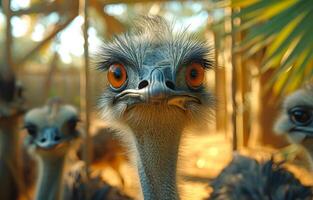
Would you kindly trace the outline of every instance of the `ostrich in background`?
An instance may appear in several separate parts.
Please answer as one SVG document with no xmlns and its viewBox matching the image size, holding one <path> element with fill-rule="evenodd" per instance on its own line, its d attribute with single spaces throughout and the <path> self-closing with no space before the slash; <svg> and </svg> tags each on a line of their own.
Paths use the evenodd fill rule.
<svg viewBox="0 0 313 200">
<path fill-rule="evenodd" d="M 222 200 L 226 199 L 235 200 L 239 199 L 244 200 L 262 200 L 266 199 L 273 200 L 311 200 L 313 197 L 313 190 L 311 187 L 303 186 L 297 178 L 295 178 L 293 174 L 284 169 L 282 164 L 275 164 L 272 160 L 260 163 L 253 159 L 239 155 L 235 155 L 233 160 L 220 174 L 217 178 L 213 180 L 211 184 L 213 191 L 208 199 L 213 200 Z M 313 85 L 309 85 L 303 89 L 297 91 L 286 98 L 284 102 L 282 112 L 274 127 L 275 131 L 279 133 L 287 133 L 289 140 L 293 143 L 300 143 L 309 153 L 313 159 L 313 89 Z"/>
<path fill-rule="evenodd" d="M 126 154 L 125 148 L 118 139 L 115 135 L 115 131 L 111 129 L 106 127 L 102 127 L 96 131 L 96 134 L 92 138 L 92 158 L 91 163 L 97 170 L 97 168 L 101 169 L 109 167 L 115 172 L 120 182 L 120 186 L 124 188 L 126 185 L 124 178 L 121 171 L 122 164 L 129 160 Z M 79 156 L 81 159 L 83 150 L 82 146 L 79 152 Z"/>
<path fill-rule="evenodd" d="M 279 134 L 286 134 L 288 139 L 291 143 L 295 143 L 301 145 L 305 149 L 309 156 L 308 156 L 311 164 L 311 168 L 313 171 L 313 83 L 307 85 L 303 88 L 293 93 L 287 97 L 284 101 L 281 114 L 275 124 L 274 130 Z"/>
<path fill-rule="evenodd" d="M 210 109 L 214 103 L 213 97 L 204 85 L 205 70 L 213 67 L 213 49 L 192 35 L 188 35 L 185 29 L 175 35 L 171 26 L 162 17 L 154 16 L 139 19 L 131 32 L 115 37 L 113 41 L 104 45 L 98 54 L 98 68 L 107 72 L 108 84 L 100 102 L 103 119 L 111 126 L 120 131 L 119 136 L 128 146 L 133 153 L 133 159 L 137 167 L 144 199 L 149 200 L 171 200 L 180 199 L 176 183 L 176 173 L 179 145 L 184 132 L 193 126 L 207 125 Z"/>
<path fill-rule="evenodd" d="M 19 143 L 19 119 L 25 110 L 24 100 L 22 96 L 22 89 L 21 85 L 17 82 L 14 75 L 8 75 L 6 72 L 5 74 L 1 65 L 0 66 L 0 189 L 0 199 L 11 199 L 9 200 L 17 199 L 19 194 L 24 191 L 23 183 L 22 179 L 21 164 L 19 161 L 20 152 Z"/>
<path fill-rule="evenodd" d="M 64 104 L 58 99 L 52 99 L 43 107 L 30 110 L 26 115 L 24 120 L 25 126 L 29 135 L 25 139 L 25 145 L 29 153 L 35 158 L 38 165 L 38 174 L 37 179 L 35 200 L 53 200 L 64 199 L 68 200 L 72 199 L 79 200 L 86 199 L 129 200 L 131 199 L 119 191 L 115 188 L 108 185 L 103 182 L 98 178 L 88 180 L 84 166 L 82 162 L 77 160 L 76 154 L 79 147 L 81 134 L 77 127 L 78 115 L 76 109 L 72 106 Z"/>
</svg>

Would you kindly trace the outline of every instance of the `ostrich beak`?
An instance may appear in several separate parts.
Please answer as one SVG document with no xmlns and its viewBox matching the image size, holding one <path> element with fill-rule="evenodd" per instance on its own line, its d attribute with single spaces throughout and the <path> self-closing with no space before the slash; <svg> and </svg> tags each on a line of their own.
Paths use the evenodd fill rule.
<svg viewBox="0 0 313 200">
<path fill-rule="evenodd" d="M 141 89 L 128 89 L 123 91 L 115 96 L 113 103 L 120 101 L 124 99 L 129 99 L 130 97 L 133 101 L 130 106 L 140 103 L 161 104 L 166 104 L 178 107 L 186 111 L 187 104 L 192 103 L 202 104 L 199 98 L 186 92 L 182 91 L 177 91 L 170 87 L 166 83 L 166 79 L 162 71 L 158 69 L 154 69 L 150 75 L 150 83 L 148 86 Z"/>
<path fill-rule="evenodd" d="M 306 136 L 311 137 L 313 137 L 313 127 L 299 126 L 295 127 L 290 130 L 293 132 L 303 132 Z"/>
<path fill-rule="evenodd" d="M 35 141 L 36 145 L 41 149 L 45 150 L 54 149 L 63 146 L 64 142 L 65 141 L 61 138 L 57 128 L 53 127 L 51 127 L 43 130 L 43 132 L 42 136 Z"/>
</svg>

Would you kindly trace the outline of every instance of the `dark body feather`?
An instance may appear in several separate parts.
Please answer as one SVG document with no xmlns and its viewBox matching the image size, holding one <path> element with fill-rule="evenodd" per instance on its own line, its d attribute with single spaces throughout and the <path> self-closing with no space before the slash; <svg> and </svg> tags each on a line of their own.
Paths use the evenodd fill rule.
<svg viewBox="0 0 313 200">
<path fill-rule="evenodd" d="M 281 164 L 275 164 L 271 159 L 263 163 L 259 163 L 255 160 L 244 156 L 236 155 L 232 161 L 211 184 L 213 191 L 208 200 L 309 200 L 313 199 L 313 195 L 312 188 L 302 185 L 298 179 L 294 175 L 283 168 Z"/>
</svg>

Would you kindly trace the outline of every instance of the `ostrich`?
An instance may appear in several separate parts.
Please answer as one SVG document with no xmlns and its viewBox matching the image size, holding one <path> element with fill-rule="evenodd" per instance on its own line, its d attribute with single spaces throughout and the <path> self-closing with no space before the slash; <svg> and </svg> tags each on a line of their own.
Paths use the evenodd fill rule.
<svg viewBox="0 0 313 200">
<path fill-rule="evenodd" d="M 134 156 L 132 156 L 138 171 L 143 196 L 145 200 L 173 200 L 180 199 L 176 183 L 177 160 L 179 151 L 179 145 L 184 132 L 192 127 L 205 125 L 214 101 L 213 95 L 206 88 L 204 82 L 205 70 L 213 67 L 212 48 L 192 35 L 188 35 L 186 30 L 173 34 L 173 29 L 163 18 L 156 16 L 138 18 L 133 30 L 123 35 L 118 36 L 111 42 L 104 45 L 101 49 L 98 56 L 98 68 L 107 72 L 108 84 L 105 91 L 101 96 L 100 107 L 104 119 L 111 126 L 119 131 L 119 136 L 127 145 Z"/>
<path fill-rule="evenodd" d="M 292 143 L 300 144 L 305 149 L 309 156 L 309 161 L 310 159 L 312 170 L 313 168 L 313 84 L 310 84 L 295 92 L 289 96 L 284 100 L 283 107 L 281 114 L 275 124 L 274 129 L 278 134 L 287 134 L 289 141 Z"/>
<path fill-rule="evenodd" d="M 25 110 L 24 105 L 24 100 L 22 96 L 22 88 L 20 84 L 16 81 L 14 76 L 9 76 L 1 72 L 1 65 L 0 67 L 0 189 L 0 199 L 17 199 L 20 191 L 24 189 L 22 183 L 24 182 L 20 179 L 21 175 L 20 163 L 18 159 L 19 157 L 19 142 L 18 129 L 19 119 L 21 115 Z"/>
<path fill-rule="evenodd" d="M 118 138 L 115 137 L 114 130 L 106 127 L 105 128 L 101 128 L 97 130 L 96 134 L 92 137 L 93 156 L 92 161 L 92 165 L 96 166 L 109 167 L 115 171 L 123 188 L 125 185 L 125 181 L 122 175 L 121 170 L 122 163 L 128 161 L 128 157 L 126 155 L 125 149 L 118 139 Z M 80 149 L 79 154 L 80 157 L 82 157 L 82 149 Z"/>
<path fill-rule="evenodd" d="M 265 199 L 278 200 L 288 200 L 299 199 L 310 200 L 313 196 L 313 190 L 309 187 L 303 186 L 298 179 L 294 177 L 294 175 L 284 169 L 281 164 L 276 164 L 271 160 L 261 163 L 258 162 L 250 158 L 238 155 L 235 155 L 233 160 L 220 174 L 211 184 L 213 191 L 209 199 L 209 200 L 236 199 L 246 199 L 261 200 Z M 313 159 L 313 150 L 312 146 L 313 142 L 313 84 L 292 94 L 288 97 L 285 100 L 282 113 L 275 125 L 274 129 L 279 133 L 287 133 L 291 142 L 296 143 L 301 143 L 308 151 Z"/>
<path fill-rule="evenodd" d="M 251 200 L 311 200 L 313 196 L 313 189 L 302 185 L 298 179 L 294 177 L 294 175 L 283 168 L 282 163 L 276 164 L 271 160 L 261 163 L 260 163 L 253 159 L 238 154 L 234 156 L 232 161 L 210 184 L 213 190 L 208 200 Z"/>
<path fill-rule="evenodd" d="M 69 105 L 65 105 L 58 99 L 52 99 L 43 107 L 30 110 L 26 115 L 24 120 L 25 126 L 29 135 L 25 140 L 25 144 L 29 153 L 35 158 L 38 164 L 38 170 L 39 174 L 37 178 L 35 199 L 40 200 L 45 199 L 49 200 L 64 199 L 91 199 L 103 199 L 130 200 L 130 198 L 123 194 L 115 188 L 104 184 L 100 179 L 96 179 L 88 181 L 84 172 L 83 167 L 79 167 L 75 171 L 67 170 L 70 166 L 73 166 L 75 158 L 79 145 L 80 133 L 76 127 L 78 120 L 78 114 L 75 108 Z"/>
</svg>

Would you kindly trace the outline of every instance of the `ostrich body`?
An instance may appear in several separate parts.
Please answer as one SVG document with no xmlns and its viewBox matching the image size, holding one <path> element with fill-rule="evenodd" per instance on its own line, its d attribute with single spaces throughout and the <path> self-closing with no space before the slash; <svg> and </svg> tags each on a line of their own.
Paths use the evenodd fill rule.
<svg viewBox="0 0 313 200">
<path fill-rule="evenodd" d="M 79 147 L 80 137 L 80 133 L 76 126 L 78 119 L 78 114 L 75 108 L 69 105 L 65 105 L 58 99 L 51 99 L 48 104 L 43 107 L 33 109 L 26 114 L 24 122 L 29 135 L 25 140 L 25 144 L 30 154 L 35 157 L 38 164 L 38 173 L 35 199 L 40 200 L 44 199 L 48 200 L 69 199 L 77 200 L 90 199 L 106 199 L 129 200 L 131 199 L 114 188 L 104 184 L 100 179 L 95 179 L 88 181 L 86 176 L 85 169 L 82 167 L 71 171 L 69 167 L 77 164 L 76 158 L 76 153 Z"/>
<path fill-rule="evenodd" d="M 194 125 L 204 125 L 207 121 L 207 115 L 212 104 L 212 96 L 203 85 L 204 70 L 213 67 L 212 49 L 207 47 L 204 43 L 189 35 L 184 31 L 174 34 L 171 26 L 166 23 L 161 17 L 142 17 L 135 26 L 133 31 L 117 37 L 110 43 L 105 44 L 101 50 L 99 57 L 99 69 L 107 71 L 109 85 L 102 96 L 100 104 L 104 118 L 109 125 L 120 131 L 119 135 L 124 142 L 128 144 L 130 151 L 134 152 L 134 160 L 138 170 L 144 200 L 174 200 L 179 198 L 176 182 L 176 167 L 180 141 L 184 131 Z"/>
<path fill-rule="evenodd" d="M 125 185 L 125 182 L 121 172 L 121 169 L 122 163 L 126 162 L 129 160 L 126 154 L 126 152 L 125 148 L 118 139 L 115 135 L 113 130 L 109 128 L 100 128 L 92 138 L 93 156 L 92 161 L 92 165 L 97 167 L 95 168 L 104 167 L 109 167 L 113 169 L 116 173 L 118 177 L 122 187 L 126 186 Z M 82 153 L 82 148 L 79 153 L 80 158 Z"/>
<path fill-rule="evenodd" d="M 208 200 L 285 200 L 311 200 L 313 196 L 313 189 L 302 185 L 298 179 L 294 177 L 294 175 L 283 168 L 281 164 L 276 164 L 271 160 L 261 163 L 259 163 L 253 159 L 239 155 L 235 155 L 231 163 L 219 174 L 217 178 L 213 180 L 211 184 L 213 191 Z"/>
<path fill-rule="evenodd" d="M 17 83 L 14 76 L 5 76 L 0 72 L 0 189 L 0 199 L 17 199 L 19 193 L 22 186 L 22 182 L 19 178 L 21 177 L 21 173 L 20 164 L 18 160 L 19 156 L 19 144 L 18 127 L 20 115 L 24 112 L 24 107 L 23 100 L 21 92 L 21 87 Z"/>
<path fill-rule="evenodd" d="M 283 107 L 281 114 L 275 124 L 274 130 L 279 134 L 286 134 L 288 139 L 291 143 L 295 143 L 301 145 L 305 149 L 309 156 L 309 161 L 310 159 L 312 170 L 313 168 L 313 84 L 310 84 L 299 90 L 295 92 L 290 95 L 284 100 Z"/>
</svg>

